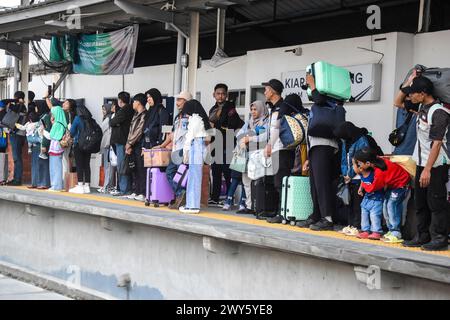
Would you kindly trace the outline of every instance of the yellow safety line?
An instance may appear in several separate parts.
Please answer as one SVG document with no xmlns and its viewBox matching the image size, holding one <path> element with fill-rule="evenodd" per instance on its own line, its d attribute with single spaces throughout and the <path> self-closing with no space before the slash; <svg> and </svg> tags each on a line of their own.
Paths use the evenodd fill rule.
<svg viewBox="0 0 450 320">
<path fill-rule="evenodd" d="M 370 245 L 394 248 L 401 250 L 413 251 L 428 254 L 450 257 L 450 250 L 444 251 L 424 251 L 419 248 L 408 248 L 404 247 L 400 244 L 392 244 L 379 241 L 364 239 L 359 239 L 355 237 L 350 237 L 334 231 L 325 231 L 317 232 L 307 229 L 288 225 L 276 224 L 270 224 L 263 220 L 259 220 L 248 217 L 216 213 L 205 211 L 201 211 L 201 213 L 195 216 L 202 218 L 214 219 L 219 220 L 251 225 L 262 227 L 296 232 L 318 236 L 323 236 L 325 237 L 370 244 Z M 122 204 L 128 206 L 142 208 L 146 208 L 143 203 L 130 200 L 111 198 L 89 194 L 76 194 L 65 192 L 61 192 L 59 193 L 51 193 L 49 194 L 81 199 L 85 199 L 107 203 L 116 204 Z M 151 209 L 161 211 L 173 213 L 180 213 L 177 211 L 168 209 L 167 207 L 162 207 L 156 208 L 152 206 Z M 23 190 L 31 190 L 24 187 L 11 187 Z M 30 191 L 39 192 L 47 192 L 40 190 L 33 189 Z"/>
</svg>

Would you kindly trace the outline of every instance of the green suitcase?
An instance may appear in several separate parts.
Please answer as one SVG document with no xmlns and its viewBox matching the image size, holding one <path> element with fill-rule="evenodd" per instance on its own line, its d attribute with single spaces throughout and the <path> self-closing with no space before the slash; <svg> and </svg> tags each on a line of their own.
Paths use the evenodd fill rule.
<svg viewBox="0 0 450 320">
<path fill-rule="evenodd" d="M 319 61 L 307 67 L 306 71 L 314 76 L 316 88 L 322 95 L 342 101 L 348 101 L 351 97 L 351 78 L 350 73 L 347 69 L 333 65 L 323 61 Z M 311 91 L 308 87 L 308 96 L 311 97 Z"/>
<path fill-rule="evenodd" d="M 287 224 L 288 222 L 292 225 L 295 225 L 296 221 L 306 220 L 313 212 L 313 205 L 310 188 L 309 177 L 297 176 L 292 176 L 288 177 L 284 177 L 282 184 L 282 191 L 281 214 L 283 217 L 283 224 Z"/>
</svg>

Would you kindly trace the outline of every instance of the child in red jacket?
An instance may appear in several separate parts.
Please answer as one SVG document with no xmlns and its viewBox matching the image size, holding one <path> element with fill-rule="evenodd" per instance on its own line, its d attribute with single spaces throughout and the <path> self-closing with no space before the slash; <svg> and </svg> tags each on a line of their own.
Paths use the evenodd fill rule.
<svg viewBox="0 0 450 320">
<path fill-rule="evenodd" d="M 403 241 L 401 231 L 403 213 L 406 206 L 405 201 L 409 195 L 409 187 L 410 177 L 407 171 L 400 166 L 386 159 L 379 158 L 374 150 L 368 148 L 364 148 L 356 154 L 354 158 L 355 162 L 354 168 L 360 172 L 374 169 L 374 179 L 372 184 L 363 187 L 366 192 L 372 192 L 383 189 L 385 190 L 385 195 L 383 212 L 389 232 L 383 236 L 382 241 L 390 243 L 398 243 Z"/>
</svg>

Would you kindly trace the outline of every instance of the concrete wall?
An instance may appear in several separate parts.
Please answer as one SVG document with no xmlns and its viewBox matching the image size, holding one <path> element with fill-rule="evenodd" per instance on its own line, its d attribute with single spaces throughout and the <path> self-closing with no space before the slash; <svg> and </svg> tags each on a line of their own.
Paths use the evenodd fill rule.
<svg viewBox="0 0 450 320">
<path fill-rule="evenodd" d="M 47 275 L 74 283 L 79 279 L 81 286 L 99 291 L 117 298 L 126 299 L 126 290 L 117 287 L 118 278 L 128 272 L 132 282 L 131 299 L 423 299 L 450 299 L 449 285 L 384 271 L 381 274 L 381 290 L 369 290 L 366 285 L 356 280 L 354 265 L 336 261 L 322 259 L 227 241 L 223 245 L 224 250 L 219 250 L 215 253 L 205 250 L 203 236 L 123 221 L 113 220 L 102 224 L 100 218 L 92 215 L 34 206 L 27 210 L 24 204 L 1 200 L 0 249 L 0 260 Z M 230 246 L 233 250 L 226 250 Z"/>
</svg>

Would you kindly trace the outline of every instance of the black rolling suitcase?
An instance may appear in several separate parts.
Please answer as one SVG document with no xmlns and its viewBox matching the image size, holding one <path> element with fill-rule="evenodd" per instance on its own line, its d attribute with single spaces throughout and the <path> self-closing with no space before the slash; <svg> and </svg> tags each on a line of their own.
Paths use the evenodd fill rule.
<svg viewBox="0 0 450 320">
<path fill-rule="evenodd" d="M 269 216 L 275 216 L 277 212 L 279 204 L 279 195 L 274 185 L 273 176 L 269 176 L 257 180 L 252 182 L 251 186 L 252 190 L 252 205 L 258 219 L 263 219 L 262 215 L 263 213 L 266 219 Z"/>
</svg>

